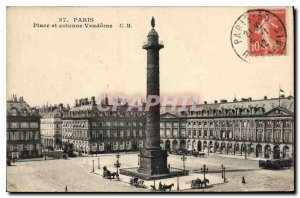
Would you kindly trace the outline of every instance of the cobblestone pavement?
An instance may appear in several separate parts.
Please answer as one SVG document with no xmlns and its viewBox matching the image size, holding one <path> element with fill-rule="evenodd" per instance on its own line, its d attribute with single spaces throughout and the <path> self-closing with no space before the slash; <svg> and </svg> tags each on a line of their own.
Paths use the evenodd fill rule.
<svg viewBox="0 0 300 198">
<path fill-rule="evenodd" d="M 55 192 L 64 192 L 67 185 L 68 192 L 136 192 L 140 191 L 145 192 L 150 192 L 150 185 L 153 185 L 154 181 L 145 181 L 147 189 L 136 188 L 129 185 L 129 177 L 120 174 L 120 181 L 104 179 L 101 175 L 103 166 L 107 166 L 110 171 L 117 171 L 113 165 L 116 160 L 115 154 L 104 154 L 100 156 L 100 171 L 98 168 L 98 160 L 99 156 L 78 157 L 74 158 L 54 160 L 43 160 L 16 162 L 14 166 L 7 167 L 7 191 L 44 192 L 44 191 Z M 257 160 L 251 159 L 244 160 L 240 157 L 226 156 L 211 154 L 203 158 L 190 156 L 187 156 L 186 167 L 190 172 L 190 176 L 179 177 L 179 187 L 180 191 L 206 191 L 210 192 L 231 191 L 292 191 L 294 188 L 294 169 L 276 170 L 271 170 L 259 169 Z M 208 188 L 195 190 L 190 189 L 191 180 L 198 178 L 203 179 L 203 174 L 200 173 L 200 169 L 205 164 L 209 170 L 206 176 L 210 182 Z M 121 153 L 120 161 L 121 168 L 138 167 L 138 158 L 137 153 L 133 153 L 129 154 Z M 184 167 L 179 155 L 169 155 L 168 161 L 172 167 L 179 168 Z M 177 178 L 170 178 L 156 181 L 156 186 L 160 181 L 164 184 L 174 184 L 172 191 L 177 191 Z M 224 183 L 221 177 L 221 163 L 226 167 L 226 176 L 228 183 Z M 242 176 L 245 177 L 246 183 L 242 184 Z M 93 161 L 94 159 L 94 173 L 92 173 Z"/>
</svg>

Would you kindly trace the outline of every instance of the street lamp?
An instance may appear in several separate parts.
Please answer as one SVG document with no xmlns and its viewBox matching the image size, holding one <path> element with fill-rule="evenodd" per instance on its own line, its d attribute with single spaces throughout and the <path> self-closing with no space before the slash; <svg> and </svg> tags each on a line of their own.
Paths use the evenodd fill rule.
<svg viewBox="0 0 300 198">
<path fill-rule="evenodd" d="M 185 172 L 185 162 L 187 159 L 184 153 L 183 154 L 181 158 L 181 159 L 183 163 L 183 168 Z"/>
<path fill-rule="evenodd" d="M 225 169 L 226 169 L 225 166 L 223 171 L 224 177 L 224 182 L 226 182 Z"/>
<path fill-rule="evenodd" d="M 224 178 L 223 169 L 224 165 L 223 167 L 223 163 L 221 166 L 221 170 L 222 178 Z"/>
<path fill-rule="evenodd" d="M 121 155 L 120 156 L 119 152 L 117 152 L 116 157 L 118 159 L 119 159 Z"/>
<path fill-rule="evenodd" d="M 114 165 L 117 169 L 117 173 L 116 176 L 118 180 L 119 178 L 119 172 L 118 171 L 121 165 L 119 161 L 120 155 L 118 151 L 116 155 L 117 160 L 115 164 Z"/>
<path fill-rule="evenodd" d="M 92 172 L 94 172 L 94 160 L 91 161 L 93 161 L 93 165 Z"/>
<path fill-rule="evenodd" d="M 98 169 L 100 169 L 100 156 L 98 159 Z"/>
<path fill-rule="evenodd" d="M 205 174 L 204 175 L 204 181 L 206 179 L 205 176 L 206 173 L 208 173 L 208 167 L 207 169 L 205 164 L 204 164 L 202 169 L 201 167 L 201 173 Z"/>
<path fill-rule="evenodd" d="M 177 190 L 179 190 L 179 172 L 177 172 Z"/>
<path fill-rule="evenodd" d="M 225 167 L 222 163 L 221 167 L 222 171 L 222 177 L 224 180 L 225 183 L 226 181 L 225 171 Z"/>
</svg>

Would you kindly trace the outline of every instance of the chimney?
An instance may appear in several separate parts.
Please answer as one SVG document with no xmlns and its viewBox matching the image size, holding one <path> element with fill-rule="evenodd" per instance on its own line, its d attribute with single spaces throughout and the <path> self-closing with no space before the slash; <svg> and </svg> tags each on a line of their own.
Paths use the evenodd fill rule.
<svg viewBox="0 0 300 198">
<path fill-rule="evenodd" d="M 105 105 L 108 105 L 108 98 L 106 94 L 105 99 Z"/>
<path fill-rule="evenodd" d="M 75 102 L 75 107 L 79 106 L 78 105 L 78 99 L 76 99 Z"/>
<path fill-rule="evenodd" d="M 92 96 L 91 99 L 91 104 L 94 105 L 96 104 L 95 97 L 96 96 Z"/>
<path fill-rule="evenodd" d="M 216 100 L 213 102 L 216 104 L 219 102 Z"/>
<path fill-rule="evenodd" d="M 267 100 L 268 99 L 267 96 L 264 96 L 264 100 Z"/>
<path fill-rule="evenodd" d="M 221 103 L 227 103 L 227 100 L 225 99 L 220 100 Z"/>
<path fill-rule="evenodd" d="M 207 101 L 204 101 L 204 104 L 207 104 Z"/>
</svg>

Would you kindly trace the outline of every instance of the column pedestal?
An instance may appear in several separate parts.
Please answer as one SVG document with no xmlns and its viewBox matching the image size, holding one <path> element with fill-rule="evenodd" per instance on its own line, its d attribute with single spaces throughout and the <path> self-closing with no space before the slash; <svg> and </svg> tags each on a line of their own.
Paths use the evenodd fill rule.
<svg viewBox="0 0 300 198">
<path fill-rule="evenodd" d="M 153 175 L 168 174 L 169 172 L 169 170 L 167 166 L 167 159 L 168 155 L 166 150 L 154 150 L 142 149 L 140 155 L 140 166 L 138 170 L 139 173 L 142 173 L 148 175 Z"/>
</svg>

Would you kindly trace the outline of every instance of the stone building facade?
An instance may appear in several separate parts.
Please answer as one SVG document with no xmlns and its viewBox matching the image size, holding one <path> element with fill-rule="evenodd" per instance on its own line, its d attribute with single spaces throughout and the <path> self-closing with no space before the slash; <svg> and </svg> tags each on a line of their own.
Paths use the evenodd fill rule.
<svg viewBox="0 0 300 198">
<path fill-rule="evenodd" d="M 52 150 L 53 149 L 60 149 L 62 145 L 62 119 L 63 113 L 67 112 L 69 109 L 68 107 L 64 107 L 62 103 L 58 105 L 44 106 L 38 110 L 41 117 L 40 122 L 41 136 L 41 140 L 42 146 Z"/>
<path fill-rule="evenodd" d="M 11 99 L 7 100 L 7 134 L 6 138 L 7 142 L 7 158 L 26 158 L 39 157 L 42 155 L 41 150 L 40 121 L 40 119 L 37 108 L 31 108 L 21 96 L 18 101 L 17 97 L 14 94 Z"/>
<path fill-rule="evenodd" d="M 293 157 L 294 153 L 294 98 L 290 96 L 280 98 L 279 104 L 279 98 L 269 99 L 265 98 L 262 100 L 243 99 L 240 101 L 227 102 L 225 99 L 220 102 L 215 101 L 212 105 L 205 103 L 201 105 L 197 105 L 198 111 L 191 111 L 179 113 L 177 112 L 162 112 L 160 127 L 161 139 L 161 146 L 166 149 L 172 152 L 179 148 L 186 149 L 190 151 L 201 151 L 207 154 L 214 152 L 230 155 L 245 155 L 253 157 L 268 158 L 286 158 Z"/>
<path fill-rule="evenodd" d="M 145 116 L 143 112 L 138 112 L 134 110 L 127 112 L 128 105 L 121 106 L 115 111 L 110 110 L 105 112 L 100 111 L 93 96 L 91 100 L 85 99 L 76 100 L 75 106 L 71 108 L 71 110 L 63 115 L 62 132 L 62 139 L 63 143 L 73 144 L 75 151 L 91 154 L 94 153 L 100 153 L 122 151 L 136 151 L 143 147 L 145 134 Z M 102 108 L 111 108 L 113 107 L 106 102 L 102 102 Z"/>
</svg>

